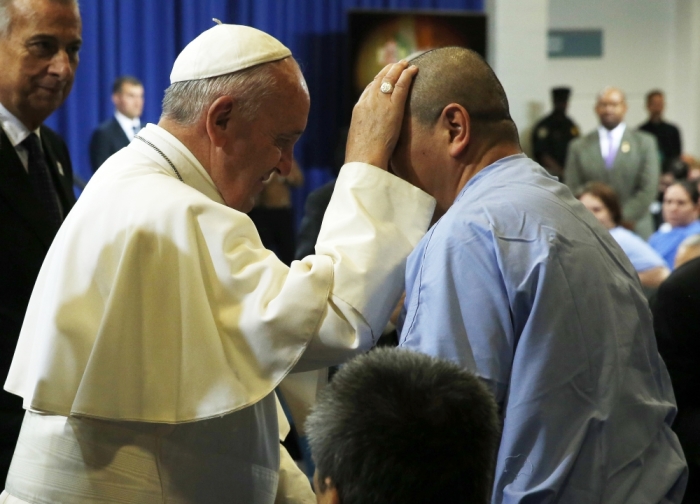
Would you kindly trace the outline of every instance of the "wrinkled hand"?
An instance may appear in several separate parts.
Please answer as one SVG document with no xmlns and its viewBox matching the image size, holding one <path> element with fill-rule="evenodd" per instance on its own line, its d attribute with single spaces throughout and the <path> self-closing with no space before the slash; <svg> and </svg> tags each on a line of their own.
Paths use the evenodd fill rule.
<svg viewBox="0 0 700 504">
<path fill-rule="evenodd" d="M 347 141 L 345 162 L 363 162 L 386 170 L 400 133 L 404 112 L 405 104 L 412 80 L 419 70 L 414 66 L 409 67 L 407 62 L 402 61 L 397 63 L 388 65 L 383 69 L 365 89 L 353 110 L 352 118 Z M 394 86 L 393 92 L 389 94 L 380 92 L 380 87 L 386 81 Z"/>
</svg>

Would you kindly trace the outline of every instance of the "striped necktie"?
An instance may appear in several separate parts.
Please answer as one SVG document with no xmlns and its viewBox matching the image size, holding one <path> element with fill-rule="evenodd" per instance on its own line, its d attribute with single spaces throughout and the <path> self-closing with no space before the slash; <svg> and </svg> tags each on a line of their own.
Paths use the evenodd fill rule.
<svg viewBox="0 0 700 504">
<path fill-rule="evenodd" d="M 28 150 L 28 172 L 33 190 L 38 199 L 41 201 L 51 224 L 58 230 L 63 220 L 60 204 L 58 197 L 45 156 L 40 146 L 39 139 L 35 133 L 31 133 L 21 144 Z"/>
</svg>

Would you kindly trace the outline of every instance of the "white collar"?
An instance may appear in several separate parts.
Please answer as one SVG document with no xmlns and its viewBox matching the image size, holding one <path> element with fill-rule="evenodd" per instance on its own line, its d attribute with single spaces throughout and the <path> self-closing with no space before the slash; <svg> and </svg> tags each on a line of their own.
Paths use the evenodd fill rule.
<svg viewBox="0 0 700 504">
<path fill-rule="evenodd" d="M 607 138 L 610 133 L 613 139 L 613 143 L 619 144 L 620 140 L 622 137 L 626 128 L 626 123 L 622 122 L 620 124 L 611 130 L 608 129 L 601 125 L 598 128 L 599 136 Z"/>
<path fill-rule="evenodd" d="M 17 147 L 23 141 L 32 133 L 22 122 L 11 113 L 0 103 L 0 125 L 7 135 L 13 147 Z M 33 132 L 41 139 L 40 128 L 36 128 Z"/>
<path fill-rule="evenodd" d="M 133 131 L 133 127 L 137 127 L 140 128 L 141 124 L 140 118 L 138 117 L 132 119 L 123 114 L 117 110 L 115 113 L 115 118 L 123 128 L 127 128 Z"/>
<path fill-rule="evenodd" d="M 200 162 L 183 143 L 168 131 L 154 124 L 150 123 L 140 131 L 139 135 L 158 147 L 174 165 L 185 183 L 218 203 L 225 204 L 222 196 L 208 173 Z M 151 146 L 139 140 L 134 140 L 130 146 L 145 154 L 155 161 L 171 176 L 176 177 L 168 162 Z"/>
</svg>

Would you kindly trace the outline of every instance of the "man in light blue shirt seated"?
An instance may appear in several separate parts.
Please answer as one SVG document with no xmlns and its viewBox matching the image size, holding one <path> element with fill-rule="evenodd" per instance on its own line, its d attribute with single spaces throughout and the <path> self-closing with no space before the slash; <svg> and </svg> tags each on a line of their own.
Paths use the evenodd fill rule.
<svg viewBox="0 0 700 504">
<path fill-rule="evenodd" d="M 391 162 L 392 171 L 433 195 L 437 199 L 436 222 L 407 260 L 405 309 L 400 322 L 400 346 L 454 361 L 477 374 L 493 392 L 503 420 L 503 433 L 498 453 L 492 503 L 680 503 L 688 479 L 684 454 L 670 426 L 677 411 L 668 372 L 657 351 L 650 312 L 633 266 L 613 238 L 562 184 L 522 153 L 504 90 L 491 69 L 475 52 L 460 48 L 445 48 L 427 52 L 411 61 L 420 69 L 412 88 L 399 141 Z"/>
</svg>

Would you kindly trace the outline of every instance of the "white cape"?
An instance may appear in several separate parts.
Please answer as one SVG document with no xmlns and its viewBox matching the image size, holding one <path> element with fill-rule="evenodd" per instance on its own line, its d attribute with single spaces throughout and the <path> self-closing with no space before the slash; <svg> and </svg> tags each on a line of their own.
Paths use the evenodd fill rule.
<svg viewBox="0 0 700 504">
<path fill-rule="evenodd" d="M 405 259 L 428 227 L 435 201 L 416 188 L 375 167 L 356 163 L 343 167 L 318 240 L 317 253 L 288 267 L 262 246 L 255 227 L 246 215 L 227 207 L 203 167 L 177 139 L 158 126 L 150 125 L 139 134 L 159 148 L 174 164 L 185 182 L 180 181 L 162 155 L 139 139 L 109 159 L 95 175 L 57 234 L 37 279 L 5 389 L 24 398 L 24 408 L 60 415 L 80 415 L 104 419 L 178 423 L 214 417 L 242 409 L 267 396 L 292 369 L 314 369 L 343 360 L 372 344 L 382 330 L 402 290 Z"/>
</svg>

